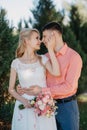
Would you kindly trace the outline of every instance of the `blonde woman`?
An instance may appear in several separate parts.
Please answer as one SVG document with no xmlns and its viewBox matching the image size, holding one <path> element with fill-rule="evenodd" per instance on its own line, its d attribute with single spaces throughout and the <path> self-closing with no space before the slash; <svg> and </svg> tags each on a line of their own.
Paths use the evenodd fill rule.
<svg viewBox="0 0 87 130">
<path fill-rule="evenodd" d="M 51 63 L 46 56 L 42 55 L 40 55 L 40 56 L 36 54 L 36 51 L 40 49 L 40 45 L 41 43 L 40 39 L 40 35 L 37 29 L 31 29 L 25 28 L 20 32 L 19 39 L 19 43 L 18 47 L 16 51 L 16 58 L 12 61 L 11 66 L 10 78 L 9 85 L 9 92 L 16 100 L 13 116 L 12 123 L 12 130 L 57 130 L 56 126 L 55 117 L 53 116 L 50 118 L 49 118 L 42 116 L 38 117 L 35 113 L 33 109 L 30 104 L 29 100 L 33 99 L 35 97 L 25 93 L 22 96 L 18 94 L 19 93 L 15 90 L 15 86 L 16 78 L 18 75 L 19 83 L 22 88 L 29 88 L 30 86 L 37 85 L 41 87 L 46 87 L 46 68 L 52 75 L 57 76 L 61 75 L 60 74 L 59 65 L 54 53 L 54 46 L 55 38 L 52 33 L 47 41 L 46 40 L 48 46 L 49 56 L 50 54 Z M 25 107 L 25 109 L 21 110 L 20 110 L 18 106 L 22 103 Z"/>
</svg>

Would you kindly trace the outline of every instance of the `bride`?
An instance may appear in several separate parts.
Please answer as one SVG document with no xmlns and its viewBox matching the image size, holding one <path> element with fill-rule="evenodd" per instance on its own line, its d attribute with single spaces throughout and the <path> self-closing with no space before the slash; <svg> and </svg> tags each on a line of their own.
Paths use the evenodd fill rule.
<svg viewBox="0 0 87 130">
<path fill-rule="evenodd" d="M 61 75 L 60 74 L 59 66 L 58 62 L 54 53 L 54 46 L 55 38 L 52 34 L 47 41 L 48 49 L 51 61 L 51 63 L 45 55 L 38 55 L 37 56 L 36 51 L 40 49 L 41 40 L 40 39 L 40 35 L 37 29 L 31 29 L 25 28 L 20 32 L 19 39 L 19 43 L 18 47 L 16 51 L 16 58 L 12 61 L 11 66 L 10 78 L 9 83 L 9 93 L 16 99 L 13 116 L 12 121 L 12 130 L 57 130 L 56 125 L 55 116 L 52 116 L 49 118 L 45 116 L 39 116 L 35 113 L 34 108 L 32 108 L 30 103 L 29 100 L 34 99 L 34 96 L 29 95 L 26 93 L 21 96 L 22 95 L 19 95 L 15 88 L 15 85 L 17 76 L 18 76 L 19 84 L 20 84 L 22 88 L 29 88 L 30 86 L 37 85 L 41 87 L 46 87 L 46 68 L 52 75 L 57 76 Z M 25 109 L 21 110 L 19 109 L 19 105 L 22 103 L 24 105 Z"/>
</svg>

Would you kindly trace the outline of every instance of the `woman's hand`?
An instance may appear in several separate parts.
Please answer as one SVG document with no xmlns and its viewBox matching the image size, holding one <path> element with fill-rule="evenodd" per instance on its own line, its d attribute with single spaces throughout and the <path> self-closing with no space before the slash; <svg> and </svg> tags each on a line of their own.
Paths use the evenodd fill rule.
<svg viewBox="0 0 87 130">
<path fill-rule="evenodd" d="M 31 108 L 32 107 L 29 101 L 30 100 L 25 99 L 24 98 L 22 102 L 25 108 Z"/>
</svg>

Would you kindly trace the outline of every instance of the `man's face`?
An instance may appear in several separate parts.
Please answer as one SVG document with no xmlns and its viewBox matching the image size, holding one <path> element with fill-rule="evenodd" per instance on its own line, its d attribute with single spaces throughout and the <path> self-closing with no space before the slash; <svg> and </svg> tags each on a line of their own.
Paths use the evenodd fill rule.
<svg viewBox="0 0 87 130">
<path fill-rule="evenodd" d="M 47 44 L 48 40 L 51 36 L 52 30 L 47 30 L 43 31 L 43 34 L 42 41 L 45 45 L 47 48 Z"/>
</svg>

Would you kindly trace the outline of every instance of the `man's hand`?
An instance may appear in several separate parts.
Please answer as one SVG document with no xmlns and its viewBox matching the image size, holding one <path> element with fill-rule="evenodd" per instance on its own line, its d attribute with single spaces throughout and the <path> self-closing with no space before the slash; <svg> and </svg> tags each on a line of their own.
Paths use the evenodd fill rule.
<svg viewBox="0 0 87 130">
<path fill-rule="evenodd" d="M 49 37 L 46 42 L 48 50 L 50 49 L 54 51 L 55 47 L 56 40 L 55 35 L 54 31 L 53 33 L 52 31 Z"/>
<path fill-rule="evenodd" d="M 17 87 L 17 92 L 21 95 L 23 95 L 25 92 L 27 95 L 31 95 L 35 96 L 39 94 L 42 90 L 42 88 L 40 86 L 36 85 L 34 85 L 28 88 L 21 88 L 21 86 L 19 84 Z"/>
<path fill-rule="evenodd" d="M 42 88 L 41 87 L 37 85 L 34 85 L 28 88 L 23 88 L 23 90 L 26 94 L 30 95 L 34 95 L 35 96 L 39 94 L 42 90 Z"/>
</svg>

